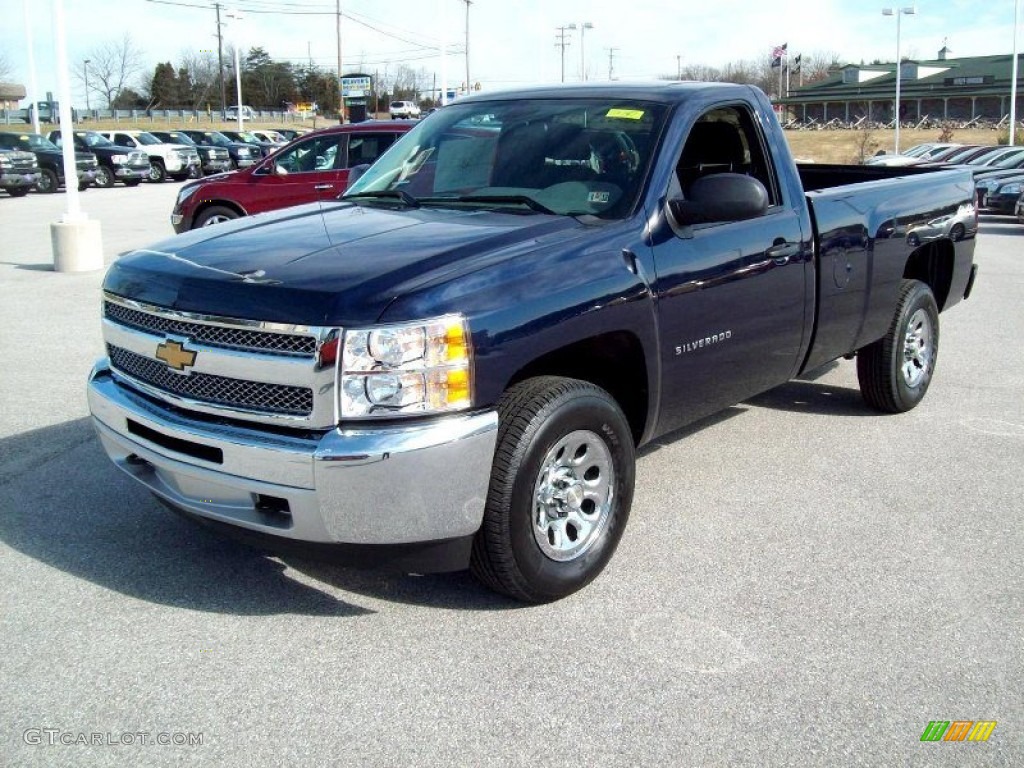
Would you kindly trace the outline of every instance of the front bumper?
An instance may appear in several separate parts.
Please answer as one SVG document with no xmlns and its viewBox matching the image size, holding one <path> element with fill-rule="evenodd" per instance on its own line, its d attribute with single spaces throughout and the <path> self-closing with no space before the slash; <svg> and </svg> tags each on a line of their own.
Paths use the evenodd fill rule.
<svg viewBox="0 0 1024 768">
<path fill-rule="evenodd" d="M 217 160 L 207 160 L 202 165 L 202 170 L 205 175 L 211 175 L 232 170 L 232 164 L 230 160 Z"/>
<path fill-rule="evenodd" d="M 40 177 L 40 173 L 35 171 L 31 172 L 13 171 L 7 171 L 0 178 L 0 188 L 9 189 L 18 189 L 35 186 L 38 182 Z"/>
<path fill-rule="evenodd" d="M 113 166 L 114 177 L 119 180 L 131 180 L 148 178 L 150 167 L 148 163 L 144 165 L 117 165 Z"/>
<path fill-rule="evenodd" d="M 442 418 L 419 424 L 338 428 L 322 433 L 295 435 L 199 418 L 167 407 L 118 382 L 105 359 L 96 365 L 88 383 L 88 398 L 94 424 L 106 452 L 116 465 L 167 503 L 194 516 L 284 540 L 320 544 L 405 545 L 470 537 L 481 525 L 497 432 L 497 414 L 493 411 Z"/>
</svg>

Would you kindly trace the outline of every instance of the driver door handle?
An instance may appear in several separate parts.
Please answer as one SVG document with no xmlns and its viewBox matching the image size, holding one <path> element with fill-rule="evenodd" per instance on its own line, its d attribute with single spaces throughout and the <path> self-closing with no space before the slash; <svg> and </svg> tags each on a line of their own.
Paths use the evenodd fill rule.
<svg viewBox="0 0 1024 768">
<path fill-rule="evenodd" d="M 781 266 L 785 265 L 791 258 L 799 254 L 800 250 L 800 244 L 787 242 L 779 238 L 775 242 L 772 246 L 765 251 L 765 256 L 774 261 L 776 265 Z"/>
<path fill-rule="evenodd" d="M 335 185 L 328 183 L 321 184 L 315 185 L 314 190 L 322 190 L 333 189 Z"/>
</svg>

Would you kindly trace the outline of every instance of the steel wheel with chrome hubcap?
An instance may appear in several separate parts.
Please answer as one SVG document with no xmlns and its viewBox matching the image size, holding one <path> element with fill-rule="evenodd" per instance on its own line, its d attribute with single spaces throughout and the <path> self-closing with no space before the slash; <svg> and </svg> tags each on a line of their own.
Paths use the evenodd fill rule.
<svg viewBox="0 0 1024 768">
<path fill-rule="evenodd" d="M 583 555 L 599 538 L 608 520 L 613 503 L 615 474 L 610 451 L 600 436 L 586 429 L 569 434 L 553 446 L 543 460 L 534 495 L 534 535 L 542 552 L 552 560 L 566 562 Z"/>
<path fill-rule="evenodd" d="M 922 400 L 929 386 L 937 359 L 939 336 L 938 308 L 931 289 L 921 281 L 904 279 L 901 285 L 899 298 L 892 322 L 886 335 L 858 352 L 857 369 L 862 395 L 867 403 L 878 410 L 895 413 L 909 411 Z"/>
<path fill-rule="evenodd" d="M 471 566 L 474 573 L 486 586 L 525 602 L 539 603 L 559 599 L 585 586 L 601 572 L 613 554 L 627 522 L 633 493 L 635 456 L 632 430 L 622 411 L 608 392 L 587 381 L 542 375 L 511 386 L 499 402 L 498 440 L 483 521 L 474 541 Z"/>
</svg>

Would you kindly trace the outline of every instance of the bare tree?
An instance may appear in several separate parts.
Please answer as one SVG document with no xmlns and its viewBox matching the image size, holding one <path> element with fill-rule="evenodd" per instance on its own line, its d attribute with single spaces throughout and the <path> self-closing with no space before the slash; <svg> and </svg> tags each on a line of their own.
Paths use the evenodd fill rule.
<svg viewBox="0 0 1024 768">
<path fill-rule="evenodd" d="M 82 62 L 77 64 L 73 70 L 77 80 L 83 84 L 88 83 L 88 90 L 103 97 L 109 107 L 121 92 L 135 76 L 141 73 L 145 65 L 145 54 L 134 42 L 130 34 L 126 32 L 120 41 L 109 41 L 94 48 L 87 53 Z M 83 62 L 89 60 L 88 66 Z"/>
</svg>

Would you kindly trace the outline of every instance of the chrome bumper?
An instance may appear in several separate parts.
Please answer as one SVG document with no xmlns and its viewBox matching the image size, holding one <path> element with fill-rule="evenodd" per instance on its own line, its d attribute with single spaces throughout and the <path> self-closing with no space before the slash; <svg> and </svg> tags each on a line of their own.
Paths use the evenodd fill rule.
<svg viewBox="0 0 1024 768">
<path fill-rule="evenodd" d="M 473 534 L 481 524 L 497 433 L 497 415 L 494 411 L 443 418 L 415 425 L 339 428 L 309 437 L 196 419 L 166 408 L 116 381 L 105 358 L 93 369 L 88 386 L 89 407 L 102 444 L 115 464 L 171 505 L 195 515 L 270 535 L 304 542 L 366 544 L 403 544 L 464 537 Z"/>
</svg>

